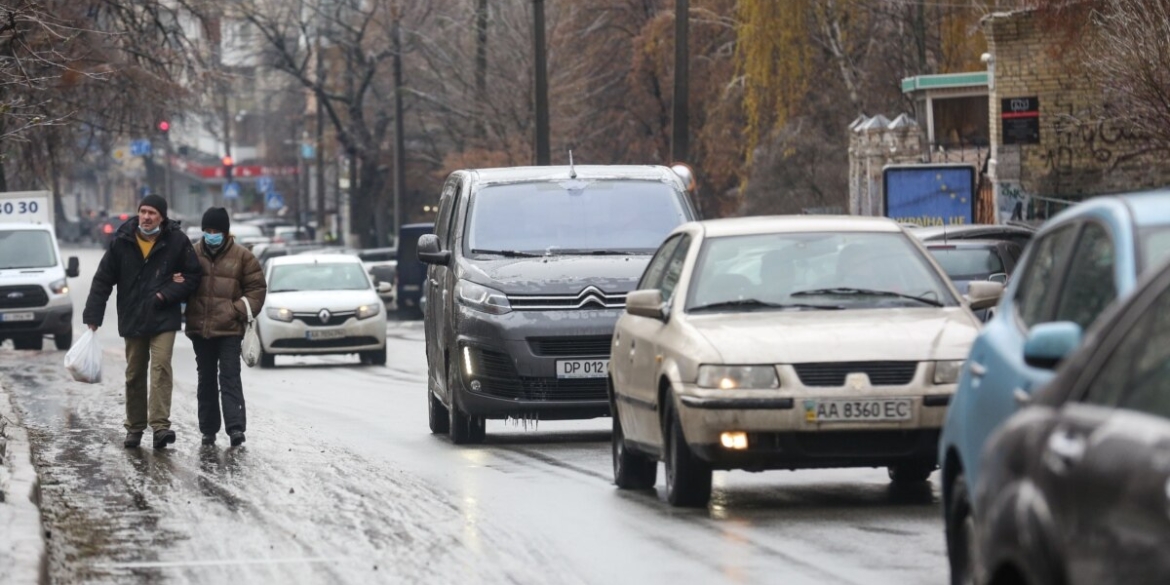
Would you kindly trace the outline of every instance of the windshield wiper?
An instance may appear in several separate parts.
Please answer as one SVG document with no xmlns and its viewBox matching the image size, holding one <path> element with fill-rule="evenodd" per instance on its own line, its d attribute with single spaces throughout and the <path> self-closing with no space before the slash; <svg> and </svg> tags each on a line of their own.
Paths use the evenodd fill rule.
<svg viewBox="0 0 1170 585">
<path fill-rule="evenodd" d="M 555 249 L 554 251 L 560 255 L 632 255 L 643 254 L 640 252 L 625 250 L 597 249 Z"/>
<path fill-rule="evenodd" d="M 745 309 L 751 309 L 755 308 L 766 309 L 801 309 L 824 310 L 840 310 L 845 307 L 834 305 L 826 305 L 795 303 L 775 303 L 764 301 L 757 299 L 738 299 L 712 303 L 690 308 L 690 312 L 700 311 L 738 308 Z"/>
<path fill-rule="evenodd" d="M 470 253 L 477 254 L 487 254 L 500 255 L 506 257 L 539 257 L 541 254 L 526 252 L 515 250 L 498 250 L 476 249 L 472 249 Z"/>
<path fill-rule="evenodd" d="M 290 289 L 284 288 L 286 289 L 270 289 L 266 292 L 271 293 L 294 292 L 298 292 L 298 289 Z"/>
<path fill-rule="evenodd" d="M 938 307 L 945 306 L 941 302 L 931 299 L 888 291 L 858 288 L 842 287 L 835 288 L 826 288 L 801 291 L 791 293 L 791 297 L 836 295 L 845 296 L 854 295 L 859 296 L 886 297 L 899 298 L 916 301 L 925 304 Z"/>
</svg>

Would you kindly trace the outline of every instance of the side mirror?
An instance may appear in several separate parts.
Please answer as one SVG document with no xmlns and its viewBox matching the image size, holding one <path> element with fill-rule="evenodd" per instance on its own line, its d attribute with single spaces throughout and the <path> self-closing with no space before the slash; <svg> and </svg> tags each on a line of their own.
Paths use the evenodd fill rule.
<svg viewBox="0 0 1170 585">
<path fill-rule="evenodd" d="M 1024 359 L 1026 364 L 1036 368 L 1053 369 L 1079 346 L 1083 335 L 1081 327 L 1077 324 L 1072 322 L 1053 322 L 1036 325 L 1030 331 L 1024 347 Z"/>
<path fill-rule="evenodd" d="M 972 311 L 990 308 L 997 305 L 1004 292 L 1004 284 L 996 282 L 976 281 L 970 283 L 966 297 Z"/>
<path fill-rule="evenodd" d="M 66 272 L 66 276 L 72 278 L 78 277 L 80 273 L 79 270 L 79 261 L 78 257 L 74 256 L 68 258 L 68 262 Z"/>
<path fill-rule="evenodd" d="M 666 314 L 660 290 L 641 290 L 630 292 L 627 296 L 626 307 L 626 311 L 633 315 L 664 321 L 666 320 Z"/>
<path fill-rule="evenodd" d="M 1008 281 L 1009 277 L 1007 273 L 996 273 L 988 276 L 988 281 L 1006 285 Z"/>
<path fill-rule="evenodd" d="M 386 282 L 378 282 L 376 286 L 376 292 L 383 294 L 392 292 L 393 287 L 390 283 Z"/>
<path fill-rule="evenodd" d="M 442 251 L 438 236 L 434 234 L 427 234 L 420 236 L 418 241 L 417 254 L 418 260 L 424 263 L 444 266 L 449 265 L 451 257 L 451 251 Z"/>
</svg>

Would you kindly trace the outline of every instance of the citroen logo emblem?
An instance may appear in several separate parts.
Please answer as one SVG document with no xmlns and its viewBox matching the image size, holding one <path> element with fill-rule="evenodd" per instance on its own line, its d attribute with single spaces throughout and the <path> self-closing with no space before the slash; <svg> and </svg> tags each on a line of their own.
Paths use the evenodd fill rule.
<svg viewBox="0 0 1170 585">
<path fill-rule="evenodd" d="M 579 301 L 584 305 L 592 303 L 600 306 L 605 307 L 606 303 L 605 294 L 595 287 L 589 286 L 583 290 L 578 296 Z"/>
<path fill-rule="evenodd" d="M 327 323 L 330 319 L 332 315 L 327 309 L 322 309 L 317 315 L 322 323 Z"/>
</svg>

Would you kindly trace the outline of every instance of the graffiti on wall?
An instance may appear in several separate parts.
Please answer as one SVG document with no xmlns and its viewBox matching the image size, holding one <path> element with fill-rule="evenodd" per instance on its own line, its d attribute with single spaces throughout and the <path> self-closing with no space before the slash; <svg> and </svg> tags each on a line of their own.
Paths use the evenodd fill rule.
<svg viewBox="0 0 1170 585">
<path fill-rule="evenodd" d="M 1085 105 L 1077 100 L 1084 87 L 1092 87 L 1085 78 L 1061 78 L 1059 82 L 1061 91 L 1052 98 L 1052 109 L 1046 113 L 1053 119 L 1051 126 L 1051 140 L 1046 141 L 1044 160 L 1048 170 L 1059 175 L 1066 175 L 1085 168 L 1078 168 L 1087 159 L 1097 163 L 1097 169 L 1111 170 L 1121 164 L 1151 151 L 1147 135 L 1120 121 L 1113 106 L 1107 103 L 1100 105 Z"/>
<path fill-rule="evenodd" d="M 1027 219 L 1027 215 L 1031 205 L 1030 196 L 1026 194 L 1018 183 L 1006 182 L 999 182 L 997 186 L 998 193 L 996 198 L 999 223 L 1005 223 L 1011 221 L 1021 221 Z"/>
</svg>

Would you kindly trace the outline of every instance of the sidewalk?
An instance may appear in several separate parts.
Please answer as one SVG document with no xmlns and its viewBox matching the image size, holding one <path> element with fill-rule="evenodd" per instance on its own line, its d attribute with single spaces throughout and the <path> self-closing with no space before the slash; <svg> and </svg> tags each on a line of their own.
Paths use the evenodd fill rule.
<svg viewBox="0 0 1170 585">
<path fill-rule="evenodd" d="M 26 432 L 18 423 L 19 419 L 14 410 L 4 384 L 0 380 L 0 579 L 3 583 L 30 584 L 47 582 L 45 542 L 43 538 L 40 514 L 36 501 L 39 497 L 39 485 L 31 457 L 30 444 Z"/>
</svg>

